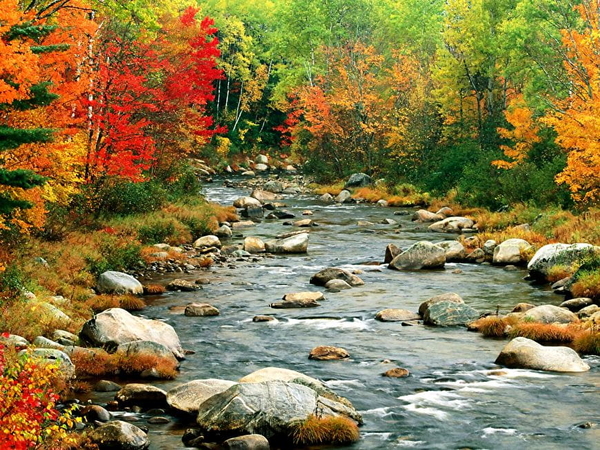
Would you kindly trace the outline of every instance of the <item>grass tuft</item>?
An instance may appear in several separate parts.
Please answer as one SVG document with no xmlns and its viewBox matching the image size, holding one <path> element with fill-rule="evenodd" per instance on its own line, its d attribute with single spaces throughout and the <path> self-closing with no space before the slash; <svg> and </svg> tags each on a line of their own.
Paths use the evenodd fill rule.
<svg viewBox="0 0 600 450">
<path fill-rule="evenodd" d="M 510 329 L 508 334 L 510 338 L 523 337 L 539 342 L 569 343 L 573 341 L 579 332 L 579 327 L 575 325 L 547 324 L 539 323 L 526 323 L 522 322 L 517 324 L 516 324 Z"/>
<path fill-rule="evenodd" d="M 358 441 L 360 437 L 358 426 L 354 421 L 348 418 L 339 416 L 335 417 L 328 417 L 320 418 L 312 414 L 305 420 L 297 424 L 293 429 L 291 433 L 292 442 L 296 445 L 305 445 L 334 444 L 338 445 L 349 444 Z"/>
</svg>

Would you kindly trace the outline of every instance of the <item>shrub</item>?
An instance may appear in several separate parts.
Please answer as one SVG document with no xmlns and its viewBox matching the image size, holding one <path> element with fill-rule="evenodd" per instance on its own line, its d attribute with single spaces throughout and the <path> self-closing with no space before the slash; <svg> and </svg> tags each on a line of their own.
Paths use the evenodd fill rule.
<svg viewBox="0 0 600 450">
<path fill-rule="evenodd" d="M 295 445 L 339 444 L 349 444 L 359 440 L 360 436 L 357 424 L 349 418 L 339 416 L 322 418 L 312 415 L 305 420 L 296 424 L 291 431 L 291 439 Z"/>
<path fill-rule="evenodd" d="M 139 266 L 141 262 L 141 246 L 136 240 L 124 239 L 114 236 L 107 232 L 100 239 L 98 246 L 100 257 L 96 259 L 88 259 L 89 269 L 92 274 L 96 276 L 108 270 L 123 270 L 134 267 Z"/>
</svg>

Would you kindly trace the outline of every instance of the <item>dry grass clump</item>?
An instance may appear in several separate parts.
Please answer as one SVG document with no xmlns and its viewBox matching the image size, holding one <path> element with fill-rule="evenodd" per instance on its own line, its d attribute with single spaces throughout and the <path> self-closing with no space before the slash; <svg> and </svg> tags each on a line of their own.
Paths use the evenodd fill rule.
<svg viewBox="0 0 600 450">
<path fill-rule="evenodd" d="M 344 182 L 340 182 L 338 183 L 329 185 L 319 186 L 314 188 L 314 192 L 319 195 L 323 195 L 327 193 L 332 194 L 330 195 L 337 196 L 343 189 L 344 191 Z"/>
<path fill-rule="evenodd" d="M 578 352 L 584 354 L 600 355 L 600 329 L 590 329 L 582 330 L 575 338 L 572 343 L 573 348 Z"/>
<path fill-rule="evenodd" d="M 382 199 L 386 199 L 389 195 L 388 192 L 380 189 L 367 187 L 363 187 L 356 190 L 352 196 L 354 198 L 360 198 L 370 203 L 375 203 Z"/>
<path fill-rule="evenodd" d="M 497 316 L 489 316 L 478 319 L 469 324 L 469 330 L 477 331 L 481 333 L 487 337 L 502 337 L 506 336 L 507 329 L 508 325 L 508 321 L 504 318 Z"/>
<path fill-rule="evenodd" d="M 146 295 L 157 295 L 162 294 L 166 292 L 166 288 L 164 286 L 156 284 L 151 284 L 149 285 L 144 285 L 143 287 L 145 296 Z"/>
<path fill-rule="evenodd" d="M 553 226 L 553 235 L 557 242 L 569 243 L 586 242 L 596 245 L 600 245 L 600 228 L 598 225 L 600 222 L 600 208 L 593 208 L 577 216 L 570 214 L 563 223 Z"/>
<path fill-rule="evenodd" d="M 586 297 L 594 299 L 600 299 L 600 269 L 595 271 L 587 271 L 577 276 L 577 281 L 572 285 L 570 289 L 574 297 Z"/>
<path fill-rule="evenodd" d="M 576 269 L 574 267 L 563 265 L 556 265 L 549 268 L 546 278 L 549 283 L 554 283 L 565 278 L 572 276 Z"/>
<path fill-rule="evenodd" d="M 535 323 L 519 322 L 521 323 L 516 324 L 509 330 L 508 334 L 510 338 L 523 337 L 539 342 L 552 342 L 569 343 L 573 341 L 581 330 L 577 324 L 570 325 Z"/>
<path fill-rule="evenodd" d="M 178 251 L 172 249 L 162 250 L 156 247 L 151 246 L 142 248 L 140 254 L 143 261 L 147 264 L 155 262 L 165 261 L 167 260 L 181 262 L 187 262 L 189 258 L 184 252 Z M 166 253 L 166 256 L 161 255 L 161 253 Z"/>
<path fill-rule="evenodd" d="M 143 299 L 133 295 L 121 295 L 103 294 L 90 297 L 84 304 L 95 313 L 98 313 L 111 308 L 121 308 L 130 311 L 138 311 L 143 309 L 147 306 Z"/>
<path fill-rule="evenodd" d="M 322 418 L 312 415 L 305 420 L 297 424 L 293 429 L 291 433 L 291 439 L 295 445 L 339 444 L 337 445 L 349 444 L 358 441 L 360 437 L 358 426 L 354 421 L 348 418 L 339 416 Z"/>
</svg>

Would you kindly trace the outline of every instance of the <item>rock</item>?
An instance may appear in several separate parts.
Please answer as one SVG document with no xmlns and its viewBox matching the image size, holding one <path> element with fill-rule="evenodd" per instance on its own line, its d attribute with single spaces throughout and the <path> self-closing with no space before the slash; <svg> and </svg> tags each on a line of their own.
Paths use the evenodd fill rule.
<svg viewBox="0 0 600 450">
<path fill-rule="evenodd" d="M 577 312 L 577 314 L 580 320 L 583 320 L 589 318 L 595 314 L 595 313 L 600 312 L 600 306 L 594 304 L 583 308 Z"/>
<path fill-rule="evenodd" d="M 464 246 L 460 242 L 456 241 L 442 241 L 435 244 L 444 249 L 447 262 L 457 262 L 464 261 L 466 257 L 466 250 Z"/>
<path fill-rule="evenodd" d="M 597 311 L 593 313 L 587 318 L 587 322 L 588 321 L 595 325 L 600 325 L 600 311 Z"/>
<path fill-rule="evenodd" d="M 122 406 L 136 405 L 141 406 L 164 407 L 166 404 L 166 397 L 167 393 L 163 390 L 154 386 L 140 383 L 131 383 L 126 385 L 116 393 L 115 400 Z"/>
<path fill-rule="evenodd" d="M 222 225 L 216 230 L 215 235 L 220 238 L 231 238 L 233 234 L 232 229 L 227 225 Z"/>
<path fill-rule="evenodd" d="M 349 178 L 345 185 L 345 188 L 351 188 L 364 187 L 369 186 L 372 182 L 371 177 L 366 174 L 362 173 L 353 173 Z"/>
<path fill-rule="evenodd" d="M 585 243 L 569 244 L 556 243 L 546 245 L 540 248 L 529 262 L 527 267 L 531 278 L 541 281 L 546 281 L 551 268 L 558 265 L 571 267 L 571 266 L 580 262 L 585 257 L 595 252 L 600 251 L 600 248 Z"/>
<path fill-rule="evenodd" d="M 465 217 L 449 217 L 437 222 L 432 224 L 427 228 L 431 231 L 438 232 L 461 232 L 466 229 L 473 229 L 475 224 L 473 220 Z"/>
<path fill-rule="evenodd" d="M 369 221 L 360 220 L 357 222 L 357 226 L 362 227 L 367 227 L 376 225 L 374 223 Z"/>
<path fill-rule="evenodd" d="M 514 264 L 523 264 L 527 262 L 527 253 L 532 251 L 533 247 L 526 241 L 522 239 L 508 239 L 496 246 L 493 252 L 493 264 L 501 265 Z"/>
<path fill-rule="evenodd" d="M 397 225 L 398 223 L 398 222 L 392 219 L 386 218 L 387 219 L 383 219 L 380 223 L 386 225 Z"/>
<path fill-rule="evenodd" d="M 465 304 L 461 296 L 455 293 L 445 293 L 438 295 L 432 297 L 420 304 L 418 311 L 418 313 L 422 318 L 431 305 L 441 302 L 452 302 L 460 304 Z"/>
<path fill-rule="evenodd" d="M 269 219 L 288 219 L 295 218 L 295 214 L 285 210 L 275 210 L 269 214 L 266 218 Z"/>
<path fill-rule="evenodd" d="M 502 350 L 495 362 L 498 364 L 511 368 L 519 368 L 548 371 L 557 372 L 583 372 L 587 371 L 591 368 L 584 362 L 581 359 L 573 349 L 566 347 L 545 347 L 532 340 L 521 337 L 517 337 L 508 343 Z"/>
<path fill-rule="evenodd" d="M 99 405 L 88 405 L 79 411 L 80 415 L 85 418 L 88 423 L 94 423 L 95 421 L 104 422 L 108 422 L 113 418 L 109 411 Z"/>
<path fill-rule="evenodd" d="M 345 416 L 361 422 L 361 418 L 355 409 L 344 404 L 324 397 L 311 388 L 300 384 L 277 381 L 266 381 L 255 383 L 240 383 L 219 394 L 214 395 L 200 406 L 197 422 L 203 432 L 209 436 L 249 434 L 260 433 L 268 439 L 289 441 L 289 434 L 294 423 L 307 418 L 318 410 L 323 417 L 336 416 Z"/>
<path fill-rule="evenodd" d="M 390 263 L 388 267 L 397 270 L 415 270 L 440 268 L 444 267 L 446 260 L 444 249 L 430 242 L 425 241 L 421 241 L 412 245 L 393 259 Z"/>
<path fill-rule="evenodd" d="M 89 439 L 98 446 L 100 450 L 142 450 L 149 448 L 149 441 L 147 435 L 138 427 L 125 421 L 112 421 L 102 425 L 88 433 Z"/>
<path fill-rule="evenodd" d="M 568 276 L 561 279 L 557 281 L 551 285 L 551 289 L 556 293 L 564 295 L 568 292 L 567 286 L 570 284 L 572 277 Z"/>
<path fill-rule="evenodd" d="M 576 298 L 568 300 L 558 305 L 563 308 L 566 308 L 573 312 L 577 312 L 584 308 L 593 304 L 593 300 L 591 298 L 579 297 L 581 298 Z"/>
<path fill-rule="evenodd" d="M 275 321 L 276 319 L 275 317 L 266 315 L 258 315 L 253 317 L 252 321 L 257 323 L 260 322 L 264 322 Z"/>
<path fill-rule="evenodd" d="M 310 283 L 319 286 L 325 286 L 328 281 L 335 279 L 339 279 L 347 282 L 350 286 L 357 286 L 365 284 L 360 278 L 356 276 L 345 270 L 337 268 L 327 268 L 320 271 L 314 275 L 310 279 Z"/>
<path fill-rule="evenodd" d="M 324 388 L 324 385 L 318 380 L 296 371 L 288 369 L 273 367 L 269 367 L 260 369 L 245 376 L 238 380 L 239 383 L 257 383 L 267 381 L 280 381 L 291 382 L 295 380 L 301 380 L 302 384 L 306 384 L 315 387 Z"/>
<path fill-rule="evenodd" d="M 246 435 L 228 439 L 223 443 L 224 450 L 269 450 L 270 448 L 269 441 L 263 436 L 259 434 L 250 434 Z"/>
<path fill-rule="evenodd" d="M 385 309 L 376 313 L 375 318 L 377 320 L 384 322 L 409 321 L 420 320 L 421 317 L 419 315 L 407 310 L 401 309 Z"/>
<path fill-rule="evenodd" d="M 453 210 L 449 207 L 442 207 L 442 208 L 438 210 L 435 214 L 440 216 L 447 217 L 453 216 Z"/>
<path fill-rule="evenodd" d="M 295 167 L 292 165 L 286 165 L 285 167 L 285 171 L 289 173 L 296 173 L 297 171 L 296 167 Z"/>
<path fill-rule="evenodd" d="M 312 349 L 310 353 L 308 358 L 312 360 L 340 360 L 349 358 L 349 353 L 345 349 L 337 347 L 329 346 L 319 346 Z"/>
<path fill-rule="evenodd" d="M 159 320 L 151 320 L 134 316 L 121 308 L 111 308 L 100 313 L 85 323 L 80 334 L 80 339 L 93 345 L 101 347 L 108 346 L 117 346 L 124 343 L 141 340 L 146 341 L 156 342 L 165 346 L 179 359 L 184 359 L 184 353 L 177 335 L 173 327 Z"/>
<path fill-rule="evenodd" d="M 52 339 L 60 344 L 65 345 L 73 345 L 78 342 L 78 336 L 74 334 L 64 330 L 57 330 L 59 329 L 53 331 Z"/>
<path fill-rule="evenodd" d="M 331 279 L 333 280 L 329 280 L 325 285 L 325 288 L 330 291 L 334 292 L 338 292 L 342 290 L 352 289 L 352 286 L 345 281 L 340 279 Z"/>
<path fill-rule="evenodd" d="M 334 200 L 334 198 L 331 194 L 327 193 L 326 193 L 319 197 L 320 202 L 321 201 L 327 203 L 332 203 Z"/>
<path fill-rule="evenodd" d="M 288 293 L 283 296 L 283 300 L 288 301 L 319 301 L 325 299 L 324 295 L 320 292 L 314 292 L 311 291 L 307 292 Z"/>
<path fill-rule="evenodd" d="M 346 203 L 351 201 L 351 193 L 347 190 L 342 190 L 335 198 L 335 202 L 338 203 Z"/>
<path fill-rule="evenodd" d="M 309 210 L 305 210 L 301 213 L 303 214 L 301 215 L 310 216 L 314 215 L 313 211 Z"/>
<path fill-rule="evenodd" d="M 266 251 L 266 247 L 264 242 L 260 238 L 256 237 L 245 237 L 243 246 L 245 251 L 252 254 L 258 253 L 262 253 Z"/>
<path fill-rule="evenodd" d="M 481 248 L 477 248 L 467 255 L 465 259 L 467 262 L 476 263 L 482 263 L 485 261 L 486 257 L 485 253 Z"/>
<path fill-rule="evenodd" d="M 252 178 L 256 176 L 255 172 L 251 170 L 248 170 L 241 173 L 241 175 L 245 177 Z"/>
<path fill-rule="evenodd" d="M 167 290 L 174 291 L 190 292 L 199 290 L 201 287 L 190 281 L 182 279 L 173 280 L 166 286 Z"/>
<path fill-rule="evenodd" d="M 494 251 L 497 246 L 497 242 L 494 240 L 487 240 L 483 245 L 482 249 L 487 257 L 493 257 Z"/>
<path fill-rule="evenodd" d="M 6 335 L 0 334 L 0 344 L 11 347 L 18 347 L 16 348 L 24 347 L 28 347 L 30 344 L 28 340 L 18 335 L 10 334 Z"/>
<path fill-rule="evenodd" d="M 410 373 L 407 369 L 401 368 L 393 368 L 383 373 L 382 376 L 386 377 L 397 378 L 403 378 L 407 377 L 411 374 Z"/>
<path fill-rule="evenodd" d="M 394 244 L 389 244 L 386 248 L 385 250 L 384 261 L 385 264 L 389 264 L 392 260 L 402 252 L 402 250 Z"/>
<path fill-rule="evenodd" d="M 201 248 L 212 247 L 221 248 L 222 246 L 220 239 L 217 236 L 213 235 L 208 235 L 201 237 L 194 242 L 193 245 L 196 248 Z"/>
<path fill-rule="evenodd" d="M 376 204 L 377 206 L 382 207 L 388 207 L 389 205 L 388 201 L 382 199 L 376 202 Z M 392 224 L 388 223 L 386 223 L 390 225 Z M 392 219 L 388 219 L 386 220 L 390 220 Z M 394 222 L 398 223 L 395 221 L 394 221 Z"/>
<path fill-rule="evenodd" d="M 521 302 L 522 303 L 518 303 L 513 309 L 512 312 L 514 313 L 518 313 L 527 311 L 533 308 L 535 308 L 535 305 Z"/>
<path fill-rule="evenodd" d="M 117 347 L 116 354 L 129 358 L 135 358 L 141 355 L 149 355 L 162 359 L 156 363 L 162 365 L 167 361 L 175 367 L 179 365 L 177 360 L 171 351 L 163 345 L 155 342 L 147 341 L 134 341 L 121 344 Z"/>
<path fill-rule="evenodd" d="M 255 162 L 258 164 L 268 164 L 269 160 L 267 156 L 262 154 L 260 154 L 256 157 Z"/>
<path fill-rule="evenodd" d="M 241 211 L 241 215 L 246 218 L 253 219 L 260 219 L 265 216 L 264 215 L 264 211 L 263 207 L 260 207 L 250 206 L 245 208 Z"/>
<path fill-rule="evenodd" d="M 254 165 L 254 170 L 260 172 L 264 172 L 268 170 L 269 168 L 269 166 L 265 164 L 260 164 L 260 163 Z"/>
<path fill-rule="evenodd" d="M 241 228 L 253 227 L 257 224 L 250 220 L 248 220 L 244 221 L 234 222 L 231 227 L 235 230 Z"/>
<path fill-rule="evenodd" d="M 55 324 L 55 326 L 59 324 L 63 326 L 67 325 L 71 322 L 71 318 L 60 309 L 54 305 L 50 303 L 46 302 L 40 302 L 36 301 L 30 303 L 32 312 L 34 311 L 38 316 L 42 317 L 47 321 L 51 323 Z"/>
<path fill-rule="evenodd" d="M 170 418 L 158 416 L 156 417 L 150 417 L 152 418 L 148 419 L 148 423 L 153 424 L 167 424 L 171 422 Z"/>
<path fill-rule="evenodd" d="M 451 301 L 444 301 L 432 304 L 427 309 L 423 317 L 424 324 L 444 327 L 451 326 L 464 326 L 478 318 L 479 318 L 479 313 L 469 306 Z"/>
<path fill-rule="evenodd" d="M 122 389 L 122 386 L 114 382 L 107 380 L 100 380 L 94 385 L 93 390 L 96 392 L 117 392 Z"/>
<path fill-rule="evenodd" d="M 130 275 L 120 272 L 112 271 L 108 271 L 101 274 L 98 279 L 96 287 L 99 293 L 116 294 L 130 294 L 139 295 L 143 294 L 143 286 L 139 281 Z"/>
<path fill-rule="evenodd" d="M 279 181 L 274 180 L 270 180 L 265 183 L 263 187 L 264 191 L 267 191 L 273 193 L 279 193 L 283 192 L 284 188 L 284 184 Z"/>
<path fill-rule="evenodd" d="M 249 196 L 245 196 L 247 197 L 241 197 L 237 199 L 233 202 L 233 206 L 241 209 L 251 207 L 262 207 L 262 202 L 257 199 L 253 197 Z"/>
<path fill-rule="evenodd" d="M 543 323 L 567 323 L 576 322 L 578 319 L 574 313 L 565 308 L 558 307 L 553 305 L 541 305 L 528 310 L 522 320 Z"/>
<path fill-rule="evenodd" d="M 43 363 L 50 364 L 59 364 L 59 371 L 65 378 L 70 379 L 75 378 L 75 366 L 67 354 L 60 350 L 52 348 L 33 348 L 35 349 L 20 350 L 19 355 L 29 354 L 31 358 L 34 358 Z"/>
<path fill-rule="evenodd" d="M 309 298 L 305 298 L 307 299 L 287 300 L 271 303 L 270 307 L 278 309 L 298 308 L 317 307 L 321 305 L 313 299 Z"/>
<path fill-rule="evenodd" d="M 307 253 L 309 238 L 309 233 L 302 233 L 297 235 L 274 241 L 269 241 L 265 243 L 267 251 L 272 253 L 281 254 Z"/>
<path fill-rule="evenodd" d="M 262 203 L 273 201 L 278 199 L 280 197 L 275 194 L 275 193 L 264 190 L 258 189 L 254 189 L 250 195 L 252 197 L 258 200 Z"/>
<path fill-rule="evenodd" d="M 167 392 L 166 401 L 171 407 L 179 411 L 192 414 L 197 414 L 199 406 L 207 399 L 214 395 L 225 391 L 236 383 L 232 381 L 219 379 L 202 379 L 188 382 L 175 387 Z"/>
<path fill-rule="evenodd" d="M 212 316 L 216 316 L 220 315 L 219 310 L 215 307 L 207 303 L 192 303 L 185 306 L 184 316 L 195 317 Z"/>
<path fill-rule="evenodd" d="M 440 215 L 431 212 L 423 209 L 422 209 L 415 212 L 412 216 L 411 220 L 423 223 L 424 222 L 434 222 L 445 219 Z"/>
<path fill-rule="evenodd" d="M 65 346 L 60 344 L 59 343 L 42 336 L 37 336 L 34 340 L 32 344 L 34 347 L 41 348 L 63 350 Z"/>
<path fill-rule="evenodd" d="M 315 226 L 314 222 L 310 219 L 301 219 L 303 220 L 299 220 L 293 223 L 293 226 L 300 227 L 310 227 Z"/>
</svg>

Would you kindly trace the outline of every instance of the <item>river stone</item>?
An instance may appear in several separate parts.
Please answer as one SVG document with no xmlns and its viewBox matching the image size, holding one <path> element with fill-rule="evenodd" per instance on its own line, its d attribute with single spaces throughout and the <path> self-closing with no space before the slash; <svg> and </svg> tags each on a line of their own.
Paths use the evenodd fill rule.
<svg viewBox="0 0 600 450">
<path fill-rule="evenodd" d="M 352 289 L 352 286 L 345 281 L 340 279 L 331 279 L 333 280 L 329 280 L 325 285 L 325 288 L 330 291 L 334 292 L 338 292 L 342 290 Z"/>
<path fill-rule="evenodd" d="M 244 177 L 247 177 L 252 178 L 256 176 L 256 173 L 252 170 L 247 170 L 245 171 L 244 171 L 240 174 Z"/>
<path fill-rule="evenodd" d="M 88 405 L 79 411 L 80 415 L 85 418 L 88 423 L 94 423 L 95 421 L 104 422 L 108 422 L 113 418 L 109 411 L 99 405 Z"/>
<path fill-rule="evenodd" d="M 190 317 L 218 316 L 220 314 L 219 310 L 215 307 L 207 303 L 192 303 L 185 306 L 184 315 Z"/>
<path fill-rule="evenodd" d="M 376 202 L 376 204 L 377 206 L 382 207 L 387 207 L 389 206 L 389 202 L 387 200 L 381 199 Z M 398 222 L 391 220 L 393 219 L 383 219 L 382 223 L 384 224 L 393 225 L 397 223 Z M 394 223 L 389 223 L 388 221 L 392 221 Z"/>
<path fill-rule="evenodd" d="M 284 368 L 270 367 L 265 367 L 267 368 L 260 369 L 243 377 L 238 380 L 239 383 L 257 383 L 267 381 L 280 381 L 291 382 L 295 380 L 302 380 L 303 384 L 307 384 L 315 387 L 324 388 L 324 385 L 318 380 L 296 371 Z"/>
<path fill-rule="evenodd" d="M 166 347 L 160 343 L 148 341 L 134 341 L 121 344 L 117 347 L 116 354 L 129 358 L 135 358 L 141 355 L 151 355 L 161 359 L 163 361 L 158 361 L 156 365 L 160 365 L 167 361 L 175 367 L 179 365 L 177 360 L 171 351 Z"/>
<path fill-rule="evenodd" d="M 340 360 L 349 358 L 349 353 L 345 349 L 337 347 L 331 346 L 317 346 L 311 350 L 308 358 L 312 360 Z"/>
<path fill-rule="evenodd" d="M 256 163 L 261 164 L 268 164 L 269 159 L 268 158 L 266 155 L 260 154 L 256 157 L 255 161 Z"/>
<path fill-rule="evenodd" d="M 423 209 L 421 209 L 413 213 L 411 220 L 414 221 L 423 223 L 424 222 L 433 222 L 438 221 L 444 219 L 444 217 L 440 215 L 431 212 Z"/>
<path fill-rule="evenodd" d="M 220 238 L 231 238 L 233 234 L 231 227 L 227 225 L 223 224 L 215 231 L 215 235 L 219 237 Z"/>
<path fill-rule="evenodd" d="M 412 245 L 393 259 L 390 263 L 388 267 L 397 270 L 408 270 L 431 269 L 444 267 L 446 260 L 444 249 L 430 242 L 425 241 L 421 241 Z"/>
<path fill-rule="evenodd" d="M 96 392 L 117 392 L 122 389 L 122 386 L 112 381 L 108 380 L 100 380 L 94 385 L 93 390 Z"/>
<path fill-rule="evenodd" d="M 288 301 L 305 301 L 303 300 L 312 301 L 319 301 L 325 299 L 324 295 L 320 292 L 316 292 L 308 291 L 309 292 L 286 293 L 282 298 L 283 300 Z"/>
<path fill-rule="evenodd" d="M 246 221 L 241 221 L 232 223 L 232 226 L 234 230 L 238 229 L 243 228 L 253 227 L 256 226 L 256 223 L 250 220 L 244 220 Z"/>
<path fill-rule="evenodd" d="M 241 215 L 246 218 L 253 219 L 260 219 L 265 216 L 264 215 L 264 211 L 263 207 L 260 207 L 250 206 L 245 208 L 241 211 Z"/>
<path fill-rule="evenodd" d="M 301 220 L 295 221 L 293 224 L 293 226 L 300 227 L 311 227 L 315 225 L 313 221 L 310 219 L 303 219 Z"/>
<path fill-rule="evenodd" d="M 514 239 L 508 239 L 496 246 L 493 252 L 493 258 L 492 260 L 493 264 L 502 265 L 514 264 L 517 265 L 527 263 L 527 253 L 531 251 L 533 248 L 526 240 L 513 238 Z"/>
<path fill-rule="evenodd" d="M 295 300 L 287 300 L 275 302 L 270 304 L 271 308 L 279 309 L 302 308 L 317 307 L 321 305 L 312 298 L 299 298 Z"/>
<path fill-rule="evenodd" d="M 492 239 L 488 240 L 484 243 L 482 248 L 486 256 L 492 257 L 494 253 L 494 251 L 497 246 L 498 245 L 496 241 Z"/>
<path fill-rule="evenodd" d="M 262 253 L 266 251 L 265 243 L 261 239 L 257 237 L 249 237 L 244 238 L 244 250 L 252 254 L 258 253 Z"/>
<path fill-rule="evenodd" d="M 252 321 L 256 323 L 265 322 L 275 321 L 277 319 L 273 316 L 265 315 L 258 315 L 253 317 Z"/>
<path fill-rule="evenodd" d="M 444 301 L 432 304 L 431 304 L 424 314 L 423 319 L 425 324 L 444 327 L 451 326 L 461 326 L 466 325 L 479 317 L 479 313 L 468 305 L 463 304 L 450 301 Z"/>
<path fill-rule="evenodd" d="M 484 251 L 480 248 L 476 248 L 466 256 L 465 260 L 466 262 L 477 263 L 482 263 L 486 260 L 486 255 Z"/>
<path fill-rule="evenodd" d="M 121 406 L 135 405 L 139 405 L 157 407 L 163 407 L 166 403 L 166 397 L 167 393 L 163 390 L 154 386 L 140 383 L 131 383 L 126 385 L 115 394 L 115 399 Z"/>
<path fill-rule="evenodd" d="M 254 165 L 254 170 L 260 172 L 264 172 L 268 170 L 269 168 L 270 167 L 266 164 L 260 164 L 260 163 Z"/>
<path fill-rule="evenodd" d="M 461 232 L 465 229 L 473 229 L 475 222 L 471 219 L 464 217 L 448 217 L 432 224 L 427 228 L 431 231 L 438 232 Z"/>
<path fill-rule="evenodd" d="M 53 340 L 59 343 L 65 343 L 62 345 L 74 345 L 78 340 L 78 336 L 65 330 L 60 330 L 58 329 L 53 331 L 52 338 Z"/>
<path fill-rule="evenodd" d="M 568 300 L 558 305 L 563 308 L 566 308 L 573 312 L 577 312 L 584 308 L 593 304 L 593 300 L 591 298 L 582 297 L 576 298 Z"/>
<path fill-rule="evenodd" d="M 193 245 L 195 248 L 199 248 L 214 247 L 221 248 L 222 245 L 220 240 L 217 236 L 213 235 L 208 235 L 201 237 L 194 242 Z"/>
<path fill-rule="evenodd" d="M 447 262 L 457 262 L 464 261 L 466 257 L 466 250 L 464 246 L 460 242 L 456 241 L 442 241 L 435 244 L 444 249 Z"/>
<path fill-rule="evenodd" d="M 39 361 L 48 364 L 54 364 L 58 365 L 59 371 L 65 378 L 70 379 L 75 378 L 75 366 L 68 355 L 63 351 L 53 348 L 35 348 L 33 349 L 22 350 L 18 355 L 22 355 L 26 354 Z"/>
<path fill-rule="evenodd" d="M 167 290 L 174 291 L 190 292 L 199 290 L 201 287 L 190 281 L 182 279 L 173 280 L 166 286 Z"/>
<path fill-rule="evenodd" d="M 598 252 L 600 248 L 592 246 L 591 244 L 584 243 L 570 244 L 557 243 L 555 244 L 549 244 L 542 247 L 538 250 L 530 261 L 527 267 L 531 277 L 537 280 L 546 281 L 551 268 L 558 265 L 571 267 L 571 266 L 580 262 L 586 256 L 590 255 L 594 251 Z"/>
<path fill-rule="evenodd" d="M 443 207 L 436 212 L 435 214 L 445 217 L 449 217 L 454 215 L 454 214 L 453 210 L 449 207 L 445 206 L 447 207 Z"/>
<path fill-rule="evenodd" d="M 250 195 L 252 197 L 260 201 L 261 203 L 273 201 L 278 199 L 279 198 L 275 193 L 264 190 L 258 189 L 254 189 Z"/>
<path fill-rule="evenodd" d="M 346 203 L 351 201 L 351 193 L 347 190 L 342 190 L 335 198 L 335 202 L 338 203 Z"/>
<path fill-rule="evenodd" d="M 113 271 L 108 271 L 101 274 L 98 278 L 96 288 L 99 293 L 104 294 L 135 294 L 133 295 L 143 294 L 143 287 L 141 283 L 132 276 L 121 272 Z"/>
<path fill-rule="evenodd" d="M 419 316 L 424 316 L 428 308 L 433 304 L 445 301 L 453 302 L 461 304 L 464 304 L 464 301 L 461 296 L 455 293 L 444 293 L 431 297 L 427 300 L 420 304 L 418 311 Z"/>
<path fill-rule="evenodd" d="M 334 201 L 334 197 L 330 194 L 329 193 L 325 193 L 319 197 L 319 200 L 326 203 L 331 203 Z"/>
<path fill-rule="evenodd" d="M 204 433 L 209 436 L 221 435 L 228 436 L 239 434 L 260 434 L 269 439 L 276 439 L 289 440 L 289 434 L 294 424 L 307 418 L 317 411 L 324 417 L 341 416 L 360 419 L 360 415 L 354 409 L 333 400 L 320 396 L 315 390 L 303 385 L 278 381 L 268 381 L 256 383 L 241 383 L 233 386 L 221 393 L 213 396 L 200 405 L 197 422 Z"/>
<path fill-rule="evenodd" d="M 138 427 L 127 422 L 115 420 L 102 425 L 88 433 L 90 440 L 98 446 L 100 450 L 140 450 L 147 449 L 150 443 L 146 434 Z"/>
<path fill-rule="evenodd" d="M 270 450 L 270 445 L 268 440 L 263 436 L 259 434 L 251 434 L 228 439 L 222 444 L 225 450 Z"/>
<path fill-rule="evenodd" d="M 518 313 L 525 312 L 534 308 L 535 308 L 535 305 L 527 303 L 522 302 L 515 305 L 515 306 L 512 310 L 513 313 Z"/>
<path fill-rule="evenodd" d="M 350 188 L 365 187 L 370 185 L 372 181 L 371 177 L 366 174 L 362 173 L 353 173 L 349 178 L 345 185 L 345 188 Z"/>
<path fill-rule="evenodd" d="M 409 321 L 420 320 L 421 317 L 419 315 L 407 310 L 401 309 L 385 309 L 376 313 L 375 318 L 377 320 L 384 322 Z"/>
<path fill-rule="evenodd" d="M 335 268 L 327 268 L 320 271 L 314 275 L 310 279 L 310 283 L 319 286 L 325 286 L 328 281 L 335 279 L 339 279 L 347 282 L 350 286 L 357 286 L 365 284 L 360 278 L 343 269 Z"/>
<path fill-rule="evenodd" d="M 295 214 L 285 210 L 274 210 L 265 218 L 270 219 L 288 219 L 295 218 Z"/>
<path fill-rule="evenodd" d="M 28 340 L 18 335 L 11 334 L 5 335 L 0 333 L 0 344 L 7 346 L 14 347 L 28 347 L 30 344 Z"/>
<path fill-rule="evenodd" d="M 550 324 L 548 323 L 567 323 L 576 322 L 578 319 L 577 315 L 567 309 L 552 305 L 540 305 L 526 311 L 523 320 L 528 321 Z"/>
<path fill-rule="evenodd" d="M 255 198 L 250 196 L 245 196 L 247 197 L 241 197 L 237 199 L 233 202 L 233 206 L 237 208 L 241 208 L 241 209 L 249 207 L 261 207 L 262 205 L 261 201 Z"/>
<path fill-rule="evenodd" d="M 79 336 L 81 340 L 100 347 L 107 346 L 117 346 L 124 343 L 141 340 L 156 342 L 165 346 L 179 359 L 184 359 L 184 353 L 177 335 L 173 327 L 159 320 L 151 320 L 134 316 L 121 308 L 111 308 L 98 314 L 84 324 Z"/>
<path fill-rule="evenodd" d="M 388 244 L 385 250 L 384 261 L 385 264 L 389 264 L 392 260 L 402 252 L 402 249 L 397 246 L 394 244 Z"/>
<path fill-rule="evenodd" d="M 587 319 L 594 315 L 595 313 L 600 312 L 600 306 L 594 304 L 583 308 L 577 312 L 578 317 L 582 320 Z"/>
<path fill-rule="evenodd" d="M 271 253 L 282 254 L 307 253 L 309 238 L 309 233 L 302 233 L 290 237 L 273 241 L 269 241 L 265 243 L 267 251 Z"/>
<path fill-rule="evenodd" d="M 410 373 L 407 369 L 403 368 L 393 368 L 383 373 L 382 376 L 386 377 L 395 378 L 403 378 L 407 377 L 411 374 Z"/>
<path fill-rule="evenodd" d="M 270 180 L 265 183 L 263 187 L 264 190 L 270 192 L 275 193 L 279 193 L 283 192 L 284 188 L 284 186 L 282 182 L 274 180 Z"/>
<path fill-rule="evenodd" d="M 192 414 L 197 414 L 199 406 L 207 399 L 214 395 L 225 391 L 236 383 L 232 381 L 219 379 L 203 379 L 199 380 L 194 380 L 171 389 L 167 392 L 166 401 L 171 407 L 179 411 Z"/>
<path fill-rule="evenodd" d="M 508 343 L 502 350 L 495 362 L 498 364 L 511 368 L 520 368 L 547 371 L 560 372 L 584 372 L 589 370 L 590 368 L 578 355 L 573 349 L 566 347 L 549 347 L 543 346 L 532 340 L 521 337 L 517 337 Z"/>
</svg>

